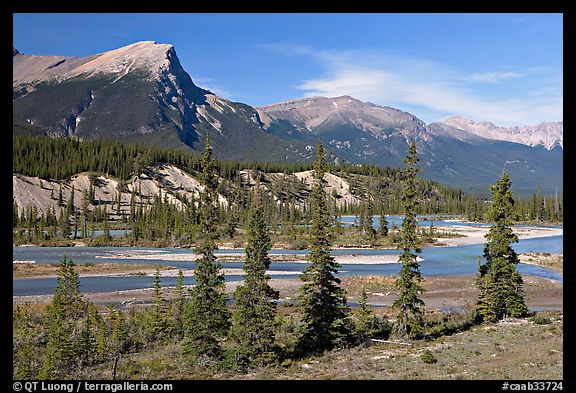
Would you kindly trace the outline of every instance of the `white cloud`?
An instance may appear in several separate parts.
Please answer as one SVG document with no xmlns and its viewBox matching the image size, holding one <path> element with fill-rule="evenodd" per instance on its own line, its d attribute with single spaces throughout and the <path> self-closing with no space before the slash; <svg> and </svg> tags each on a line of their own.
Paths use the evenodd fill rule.
<svg viewBox="0 0 576 393">
<path fill-rule="evenodd" d="M 276 53 L 306 56 L 321 64 L 325 69 L 325 73 L 317 78 L 301 81 L 295 86 L 306 96 L 318 95 L 330 97 L 349 95 L 359 99 L 404 110 L 408 107 L 418 107 L 429 116 L 422 119 L 427 122 L 436 121 L 451 115 L 458 115 L 475 120 L 487 120 L 503 126 L 534 124 L 544 121 L 560 121 L 563 116 L 561 72 L 559 79 L 555 70 L 549 70 L 547 74 L 553 74 L 551 85 L 546 88 L 535 88 L 519 93 L 518 86 L 513 89 L 506 85 L 507 80 L 525 78 L 528 85 L 540 72 L 534 72 L 529 68 L 512 71 L 493 71 L 471 74 L 442 63 L 426 59 L 409 58 L 367 50 L 337 51 L 314 51 L 305 47 L 282 44 L 276 44 L 263 47 Z M 540 74 L 540 79 L 548 76 Z M 422 115 L 413 111 L 416 116 Z"/>
<path fill-rule="evenodd" d="M 468 80 L 472 81 L 490 83 L 499 83 L 499 82 L 507 79 L 516 78 L 523 76 L 522 74 L 511 72 L 497 71 L 492 72 L 478 73 L 471 74 Z"/>
</svg>

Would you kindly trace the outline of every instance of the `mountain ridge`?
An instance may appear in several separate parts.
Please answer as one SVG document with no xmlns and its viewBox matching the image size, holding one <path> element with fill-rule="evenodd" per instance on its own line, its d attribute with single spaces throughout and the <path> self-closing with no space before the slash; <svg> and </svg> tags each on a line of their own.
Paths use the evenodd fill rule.
<svg viewBox="0 0 576 393">
<path fill-rule="evenodd" d="M 310 160 L 312 154 L 306 143 L 266 132 L 258 122 L 258 114 L 251 106 L 227 100 L 195 85 L 181 65 L 173 45 L 144 41 L 109 51 L 84 57 L 38 56 L 17 54 L 13 56 L 13 93 L 14 129 L 57 136 L 96 137 L 114 138 L 131 143 L 141 143 L 201 151 L 205 134 L 211 133 L 214 144 L 214 152 L 217 157 L 242 160 L 256 160 L 254 148 L 269 145 L 268 156 L 271 161 Z"/>
<path fill-rule="evenodd" d="M 501 173 L 503 168 L 517 167 L 517 188 L 530 193 L 539 185 L 546 191 L 562 185 L 562 142 L 539 145 L 534 136 L 532 146 L 508 140 L 491 139 L 492 134 L 475 130 L 462 130 L 470 121 L 427 124 L 414 115 L 399 109 L 364 102 L 347 95 L 332 98 L 315 96 L 286 101 L 255 108 L 243 103 L 230 101 L 196 85 L 181 65 L 173 45 L 142 41 L 124 47 L 86 57 L 36 56 L 22 54 L 13 47 L 13 133 L 45 134 L 53 136 L 72 136 L 80 138 L 113 138 L 125 142 L 201 151 L 205 134 L 210 133 L 216 158 L 243 161 L 298 162 L 313 160 L 316 140 L 322 141 L 330 162 L 365 163 L 382 166 L 401 166 L 410 142 L 416 141 L 423 175 L 451 186 L 463 186 L 467 191 L 486 192 L 488 185 L 494 183 L 493 174 Z M 497 127 L 485 122 L 478 127 L 485 127 Z M 524 129 L 516 128 L 516 135 Z"/>
<path fill-rule="evenodd" d="M 556 146 L 563 147 L 563 122 L 549 122 L 545 121 L 534 125 L 520 125 L 509 127 L 498 126 L 488 121 L 477 122 L 457 116 L 453 116 L 438 124 L 444 124 L 461 130 L 470 133 L 491 139 L 506 141 L 518 143 L 533 147 L 543 145 L 548 151 Z"/>
</svg>

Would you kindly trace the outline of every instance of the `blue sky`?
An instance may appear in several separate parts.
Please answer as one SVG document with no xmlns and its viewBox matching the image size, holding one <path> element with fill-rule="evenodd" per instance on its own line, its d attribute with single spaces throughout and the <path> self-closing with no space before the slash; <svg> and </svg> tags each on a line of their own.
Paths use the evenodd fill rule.
<svg viewBox="0 0 576 393">
<path fill-rule="evenodd" d="M 563 14 L 253 14 L 151 14 L 14 14 L 14 46 L 24 54 L 83 56 L 114 49 L 137 41 L 148 40 L 173 44 L 181 62 L 196 84 L 228 99 L 258 106 L 312 95 L 335 96 L 348 95 L 380 105 L 391 106 L 411 113 L 428 123 L 456 115 L 478 121 L 487 120 L 502 126 L 533 124 L 543 121 L 561 121 L 563 117 Z"/>
</svg>

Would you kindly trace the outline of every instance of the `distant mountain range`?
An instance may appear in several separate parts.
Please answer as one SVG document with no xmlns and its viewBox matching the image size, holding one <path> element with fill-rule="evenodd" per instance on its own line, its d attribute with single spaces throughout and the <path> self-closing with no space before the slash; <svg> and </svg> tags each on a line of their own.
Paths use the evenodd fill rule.
<svg viewBox="0 0 576 393">
<path fill-rule="evenodd" d="M 531 126 L 500 127 L 486 121 L 477 123 L 457 116 L 453 116 L 440 124 L 447 126 L 476 135 L 490 139 L 514 142 L 533 147 L 541 145 L 549 150 L 557 146 L 563 147 L 563 122 L 544 122 Z"/>
<path fill-rule="evenodd" d="M 412 114 L 397 109 L 364 102 L 348 96 L 332 98 L 314 97 L 288 101 L 256 108 L 241 103 L 229 101 L 195 85 L 180 63 L 173 46 L 145 41 L 107 52 L 86 57 L 32 56 L 13 51 L 13 132 L 94 138 L 101 137 L 114 138 L 130 143 L 145 143 L 163 147 L 202 150 L 204 133 L 210 132 L 216 157 L 224 159 L 288 162 L 309 161 L 314 158 L 316 139 L 325 145 L 332 162 L 367 163 L 384 166 L 401 166 L 410 141 L 416 141 L 423 176 L 468 191 L 488 196 L 488 185 L 493 184 L 505 168 L 510 172 L 514 192 L 525 195 L 533 193 L 539 185 L 543 192 L 549 194 L 562 190 L 563 123 L 542 123 L 534 126 L 498 127 L 488 122 L 478 123 L 454 116 L 440 123 L 426 124 Z"/>
</svg>

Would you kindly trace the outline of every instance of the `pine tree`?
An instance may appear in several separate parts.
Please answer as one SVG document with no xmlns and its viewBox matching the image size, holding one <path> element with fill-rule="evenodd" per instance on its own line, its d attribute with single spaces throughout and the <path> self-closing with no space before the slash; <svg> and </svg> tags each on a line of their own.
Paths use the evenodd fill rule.
<svg viewBox="0 0 576 393">
<path fill-rule="evenodd" d="M 172 300 L 172 314 L 174 318 L 175 331 L 176 337 L 181 337 L 184 332 L 184 327 L 183 323 L 184 313 L 186 301 L 184 290 L 184 278 L 183 273 L 181 269 L 178 269 L 178 275 L 176 285 L 174 291 L 174 296 Z"/>
<path fill-rule="evenodd" d="M 358 309 L 356 313 L 356 323 L 355 330 L 357 335 L 360 342 L 364 342 L 369 335 L 370 331 L 373 326 L 374 320 L 374 316 L 371 310 L 367 306 L 367 295 L 366 291 L 364 287 L 362 287 L 361 296 L 360 295 L 359 305 Z"/>
<path fill-rule="evenodd" d="M 59 207 L 63 207 L 64 205 L 63 200 L 62 187 L 60 183 L 59 189 L 59 193 L 57 203 L 58 208 Z"/>
<path fill-rule="evenodd" d="M 368 200 L 362 204 L 361 208 L 363 212 L 362 228 L 362 232 L 368 241 L 373 242 L 376 236 L 376 232 L 373 227 L 373 208 L 372 203 L 370 195 Z"/>
<path fill-rule="evenodd" d="M 415 142 L 412 142 L 407 156 L 404 162 L 405 167 L 402 171 L 402 177 L 404 194 L 402 198 L 404 212 L 405 216 L 400 230 L 397 248 L 403 251 L 398 259 L 402 266 L 399 275 L 394 284 L 399 291 L 399 297 L 393 302 L 392 307 L 397 310 L 396 321 L 394 327 L 395 332 L 402 336 L 412 336 L 417 335 L 422 322 L 424 302 L 418 297 L 424 290 L 419 284 L 423 279 L 419 267 L 416 254 L 421 252 L 416 215 L 418 203 L 417 194 L 417 174 L 420 170 L 415 167 L 418 161 Z"/>
<path fill-rule="evenodd" d="M 68 215 L 74 215 L 75 211 L 74 198 L 75 200 L 75 188 L 76 187 L 72 186 L 71 194 L 67 202 L 66 210 Z"/>
<path fill-rule="evenodd" d="M 528 310 L 525 304 L 522 288 L 523 282 L 521 275 L 516 271 L 516 266 L 519 262 L 518 256 L 512 247 L 512 243 L 518 242 L 518 238 L 511 228 L 515 219 L 514 206 L 515 202 L 510 190 L 511 182 L 507 172 L 504 172 L 501 179 L 497 180 L 496 185 L 490 187 L 492 194 L 492 202 L 487 214 L 488 218 L 493 224 L 486 236 L 487 241 L 484 246 L 483 256 L 487 262 L 479 267 L 479 275 L 477 279 L 477 285 L 479 289 L 479 293 L 476 310 L 479 321 L 488 321 L 492 322 L 500 320 L 508 316 L 517 317 L 522 317 L 526 315 Z"/>
<path fill-rule="evenodd" d="M 112 316 L 112 328 L 111 341 L 113 353 L 116 355 L 124 353 L 126 351 L 128 342 L 128 330 L 123 312 L 121 311 L 113 311 Z"/>
<path fill-rule="evenodd" d="M 96 322 L 99 315 L 94 303 L 87 303 L 87 309 L 86 316 L 83 321 L 82 332 L 81 330 L 78 346 L 78 355 L 80 363 L 83 366 L 91 365 L 95 361 L 96 341 L 96 331 L 97 327 Z"/>
<path fill-rule="evenodd" d="M 191 301 L 187 310 L 185 352 L 193 357 L 203 356 L 212 359 L 219 359 L 222 354 L 221 342 L 228 333 L 230 325 L 230 313 L 226 306 L 227 299 L 225 293 L 225 279 L 214 253 L 217 249 L 218 231 L 218 196 L 217 192 L 218 180 L 215 174 L 215 164 L 213 160 L 209 134 L 206 134 L 205 148 L 203 154 L 199 179 L 203 189 L 200 195 L 199 211 L 200 215 L 200 238 L 198 246 L 194 250 L 199 256 L 195 265 L 194 275 L 196 283 L 191 292 Z"/>
<path fill-rule="evenodd" d="M 13 199 L 13 228 L 14 228 L 18 227 L 19 223 L 19 215 L 18 206 L 15 199 Z"/>
<path fill-rule="evenodd" d="M 327 207 L 327 197 L 324 190 L 325 183 L 324 176 L 326 168 L 323 146 L 318 141 L 317 148 L 317 159 L 314 165 L 314 183 L 312 188 L 311 203 L 312 224 L 310 229 L 311 235 L 311 247 L 307 258 L 309 264 L 304 270 L 300 278 L 303 283 L 298 301 L 298 305 L 303 313 L 297 347 L 299 354 L 315 353 L 346 345 L 352 341 L 352 324 L 345 290 L 339 286 L 340 280 L 336 275 L 340 266 L 330 253 L 330 217 Z"/>
<path fill-rule="evenodd" d="M 104 215 L 104 219 L 103 236 L 104 240 L 108 241 L 112 239 L 111 232 L 110 234 L 110 229 L 109 216 L 107 211 L 105 211 Z"/>
<path fill-rule="evenodd" d="M 380 215 L 379 228 L 378 233 L 383 237 L 387 237 L 389 232 L 388 224 L 389 224 L 384 213 L 382 212 Z"/>
<path fill-rule="evenodd" d="M 167 317 L 166 312 L 165 301 L 161 289 L 161 284 L 159 271 L 159 267 L 157 267 L 154 275 L 153 288 L 154 292 L 153 297 L 153 302 L 154 304 L 151 313 L 150 329 L 154 338 L 157 339 L 162 338 L 162 334 L 166 332 L 167 324 Z"/>
<path fill-rule="evenodd" d="M 47 328 L 47 339 L 44 363 L 39 375 L 40 379 L 57 379 L 63 377 L 73 370 L 79 350 L 74 339 L 74 329 L 76 321 L 82 316 L 85 308 L 85 303 L 80 292 L 78 275 L 75 271 L 73 260 L 64 256 L 59 265 L 58 272 L 57 286 L 51 303 L 47 309 L 45 317 Z"/>
<path fill-rule="evenodd" d="M 70 226 L 69 216 L 66 210 L 62 208 L 60 212 L 60 217 L 59 215 L 58 223 L 60 235 L 62 238 L 67 239 L 69 238 L 71 230 L 71 224 Z"/>
<path fill-rule="evenodd" d="M 35 335 L 33 323 L 29 310 L 29 303 L 23 306 L 15 305 L 13 309 L 13 358 L 13 371 L 15 380 L 34 379 L 34 369 L 33 365 L 34 359 L 34 355 L 36 350 L 34 341 Z"/>
<path fill-rule="evenodd" d="M 275 331 L 277 327 L 275 320 L 277 309 L 275 301 L 279 299 L 279 293 L 268 285 L 269 277 L 266 272 L 271 262 L 267 252 L 271 246 L 271 241 L 268 228 L 265 222 L 261 205 L 256 205 L 251 209 L 247 233 L 248 237 L 248 243 L 245 249 L 246 259 L 243 267 L 244 271 L 244 284 L 238 287 L 234 294 L 235 304 L 231 334 L 238 345 L 237 360 L 240 366 L 256 366 L 268 363 L 274 359 L 273 347 L 275 340 Z"/>
<path fill-rule="evenodd" d="M 87 191 L 85 190 L 83 194 L 81 205 L 81 223 L 82 225 L 81 230 L 82 238 L 87 238 L 88 236 L 88 225 L 87 227 L 89 212 L 88 208 L 89 204 L 89 200 Z"/>
</svg>

